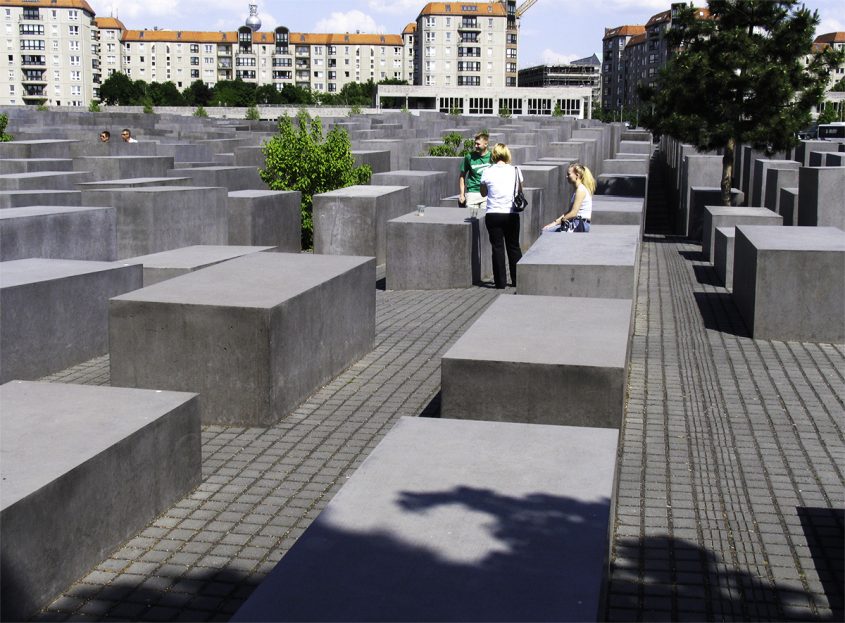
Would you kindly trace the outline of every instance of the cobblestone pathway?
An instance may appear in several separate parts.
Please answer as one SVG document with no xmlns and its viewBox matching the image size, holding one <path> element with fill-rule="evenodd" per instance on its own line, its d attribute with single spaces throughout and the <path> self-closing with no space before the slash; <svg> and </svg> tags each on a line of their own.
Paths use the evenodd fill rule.
<svg viewBox="0 0 845 623">
<path fill-rule="evenodd" d="M 845 349 L 838 345 L 752 340 L 725 288 L 716 286 L 715 270 L 698 259 L 700 247 L 653 236 L 643 247 L 629 387 L 629 403 L 624 424 L 608 612 L 610 620 L 827 620 L 843 621 L 843 510 L 845 458 Z"/>
<path fill-rule="evenodd" d="M 237 428 L 213 426 L 203 427 L 203 482 L 195 492 L 184 498 L 75 585 L 38 616 L 36 620 L 77 620 L 188 621 L 227 620 L 277 562 L 400 416 L 420 416 L 440 389 L 440 356 L 499 293 L 493 288 L 426 292 L 377 292 L 376 346 L 373 352 L 313 395 L 289 417 L 271 428 Z M 44 380 L 108 385 L 108 357 L 101 357 Z"/>
</svg>

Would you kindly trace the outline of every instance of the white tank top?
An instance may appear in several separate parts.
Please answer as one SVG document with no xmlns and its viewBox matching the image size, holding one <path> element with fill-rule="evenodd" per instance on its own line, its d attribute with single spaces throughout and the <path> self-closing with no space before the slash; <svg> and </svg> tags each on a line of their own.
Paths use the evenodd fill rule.
<svg viewBox="0 0 845 623">
<path fill-rule="evenodd" d="M 583 183 L 580 183 L 576 189 L 576 193 L 578 188 L 583 188 L 585 192 L 585 195 L 582 201 L 576 216 L 586 220 L 591 220 L 592 208 L 592 196 L 590 192 Z M 570 201 L 570 206 L 574 205 L 575 197 L 575 193 L 572 194 Z"/>
</svg>

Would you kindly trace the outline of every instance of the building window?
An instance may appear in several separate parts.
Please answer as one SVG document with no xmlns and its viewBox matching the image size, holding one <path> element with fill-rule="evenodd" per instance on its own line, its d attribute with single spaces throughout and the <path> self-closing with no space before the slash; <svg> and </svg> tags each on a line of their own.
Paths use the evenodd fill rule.
<svg viewBox="0 0 845 623">
<path fill-rule="evenodd" d="M 493 114 L 493 98 L 475 98 L 471 97 L 469 100 L 469 114 L 484 114 L 489 115 Z"/>
</svg>

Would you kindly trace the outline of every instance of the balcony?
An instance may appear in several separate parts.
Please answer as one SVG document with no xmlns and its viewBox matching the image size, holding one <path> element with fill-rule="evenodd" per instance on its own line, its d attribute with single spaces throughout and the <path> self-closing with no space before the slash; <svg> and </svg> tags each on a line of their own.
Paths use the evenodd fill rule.
<svg viewBox="0 0 845 623">
<path fill-rule="evenodd" d="M 228 70 L 232 69 L 232 63 L 231 58 L 227 60 L 219 60 L 218 65 L 218 69 L 224 69 Z"/>
<path fill-rule="evenodd" d="M 23 55 L 21 59 L 21 68 L 34 67 L 45 67 L 46 65 L 45 57 L 39 56 L 33 56 Z"/>
<path fill-rule="evenodd" d="M 47 71 L 42 71 L 39 75 L 36 71 L 28 75 L 25 72 L 21 80 L 22 84 L 27 85 L 47 85 L 46 72 Z"/>
<path fill-rule="evenodd" d="M 24 12 L 19 18 L 19 21 L 42 21 L 45 19 L 40 14 L 36 14 Z"/>
<path fill-rule="evenodd" d="M 466 23 L 462 23 L 458 25 L 458 31 L 460 32 L 464 31 L 471 32 L 480 32 L 482 27 L 477 23 L 468 22 Z"/>
</svg>

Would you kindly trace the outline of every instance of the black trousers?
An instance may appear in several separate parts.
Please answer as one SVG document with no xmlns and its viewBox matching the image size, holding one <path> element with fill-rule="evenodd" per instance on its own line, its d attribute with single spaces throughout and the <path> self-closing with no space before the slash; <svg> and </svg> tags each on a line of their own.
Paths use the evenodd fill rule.
<svg viewBox="0 0 845 623">
<path fill-rule="evenodd" d="M 505 261 L 505 253 L 507 249 L 507 257 L 513 286 L 516 287 L 516 276 L 517 262 L 521 259 L 522 255 L 519 243 L 520 229 L 519 214 L 513 213 L 506 214 L 492 213 L 486 213 L 485 222 L 487 228 L 492 249 L 492 263 L 494 279 L 496 288 L 505 288 L 507 284 Z"/>
</svg>

